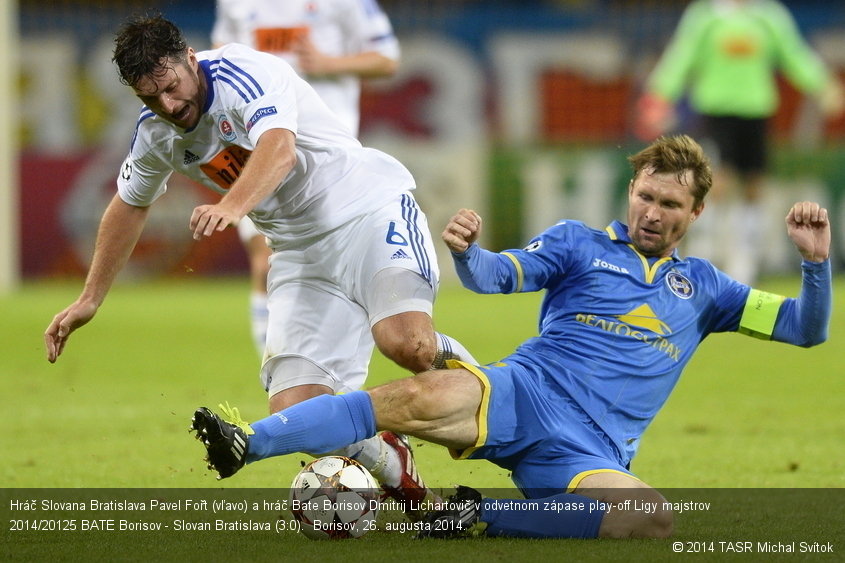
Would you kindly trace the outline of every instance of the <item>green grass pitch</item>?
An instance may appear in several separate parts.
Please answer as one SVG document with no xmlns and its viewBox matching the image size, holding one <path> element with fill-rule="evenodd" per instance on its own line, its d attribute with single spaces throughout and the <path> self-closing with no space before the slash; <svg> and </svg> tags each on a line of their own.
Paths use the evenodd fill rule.
<svg viewBox="0 0 845 563">
<path fill-rule="evenodd" d="M 699 495 L 713 501 L 713 511 L 677 516 L 675 537 L 669 540 L 598 541 L 477 539 L 447 542 L 415 542 L 409 534 L 376 531 L 355 542 L 312 542 L 297 534 L 246 532 L 165 533 L 115 532 L 61 533 L 9 531 L 11 519 L 20 517 L 5 499 L 1 557 L 12 560 L 73 559 L 83 552 L 90 558 L 117 560 L 200 560 L 207 551 L 231 561 L 365 559 L 507 561 L 559 557 L 590 561 L 674 560 L 673 541 L 685 542 L 684 550 L 698 549 L 702 560 L 720 560 L 728 543 L 746 540 L 832 542 L 834 554 L 813 559 L 837 558 L 845 551 L 842 504 L 845 499 L 845 372 L 842 349 L 845 338 L 845 283 L 836 279 L 834 311 L 829 342 L 810 351 L 735 335 L 713 335 L 705 341 L 666 405 L 647 432 L 632 469 L 646 482 L 666 492 L 669 499 Z M 13 294 L 0 297 L 2 352 L 0 356 L 0 395 L 3 401 L 0 480 L 4 489 L 34 488 L 125 489 L 262 489 L 287 487 L 306 455 L 292 455 L 251 465 L 232 479 L 217 483 L 202 464 L 203 450 L 187 432 L 192 410 L 229 400 L 249 421 L 266 415 L 266 398 L 257 379 L 258 361 L 248 336 L 246 281 L 185 278 L 116 286 L 93 323 L 74 333 L 57 365 L 45 360 L 42 334 L 53 315 L 77 297 L 80 281 L 28 284 Z M 436 327 L 460 339 L 483 363 L 498 360 L 535 333 L 540 295 L 478 296 L 457 287 L 445 287 L 437 300 Z M 484 461 L 453 462 L 443 448 L 415 440 L 418 465 L 431 486 L 445 488 L 460 483 L 503 492 L 511 485 L 506 471 Z M 406 375 L 378 356 L 371 365 L 370 385 Z M 760 288 L 788 295 L 797 293 L 798 278 L 766 280 Z"/>
</svg>

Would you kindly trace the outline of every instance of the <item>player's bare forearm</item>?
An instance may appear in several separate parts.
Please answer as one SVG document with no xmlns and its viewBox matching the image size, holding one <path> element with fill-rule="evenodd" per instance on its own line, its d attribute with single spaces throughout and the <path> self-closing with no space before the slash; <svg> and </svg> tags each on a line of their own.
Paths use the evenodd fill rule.
<svg viewBox="0 0 845 563">
<path fill-rule="evenodd" d="M 828 211 L 815 202 L 804 201 L 796 203 L 791 207 L 786 217 L 787 233 L 804 259 L 811 262 L 822 262 L 828 259 L 830 254 L 831 232 Z"/>
<path fill-rule="evenodd" d="M 145 226 L 149 208 L 133 206 L 124 202 L 119 195 L 115 195 L 102 217 L 98 232 L 92 261 L 80 299 L 93 302 L 98 306 L 102 303 L 114 280 L 127 262 Z"/>
<path fill-rule="evenodd" d="M 398 68 L 398 61 L 375 51 L 369 51 L 342 56 L 330 56 L 318 50 L 308 37 L 302 37 L 295 46 L 294 51 L 297 55 L 300 68 L 306 74 L 310 76 L 330 76 L 350 74 L 365 78 L 383 78 L 392 76 Z"/>
<path fill-rule="evenodd" d="M 398 68 L 398 61 L 373 51 L 374 52 L 366 52 L 334 59 L 334 74 L 353 74 L 362 78 L 386 78 L 392 76 Z"/>
<path fill-rule="evenodd" d="M 193 211 L 189 224 L 194 240 L 200 240 L 235 224 L 278 187 L 296 163 L 295 144 L 295 136 L 291 131 L 284 129 L 271 129 L 261 135 L 255 149 L 247 161 L 239 177 L 224 197 L 217 204 L 197 206 Z"/>
<path fill-rule="evenodd" d="M 126 263 L 145 225 L 148 209 L 134 206 L 125 203 L 116 195 L 105 211 L 98 232 L 93 259 L 82 292 L 76 301 L 55 316 L 44 333 L 48 361 L 53 362 L 60 356 L 71 333 L 91 320 L 104 300 L 118 273 Z"/>
<path fill-rule="evenodd" d="M 477 241 L 481 233 L 482 221 L 481 217 L 475 211 L 467 209 L 461 209 L 448 222 L 441 236 L 443 240 L 451 251 L 455 253 L 462 253 L 466 251 L 470 245 Z"/>
</svg>

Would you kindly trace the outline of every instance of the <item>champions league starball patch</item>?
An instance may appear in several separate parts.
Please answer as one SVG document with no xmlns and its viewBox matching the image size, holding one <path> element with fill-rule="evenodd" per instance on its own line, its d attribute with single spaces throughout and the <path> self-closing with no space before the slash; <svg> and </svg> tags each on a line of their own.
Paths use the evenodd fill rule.
<svg viewBox="0 0 845 563">
<path fill-rule="evenodd" d="M 665 278 L 667 285 L 674 295 L 682 299 L 688 299 L 692 297 L 694 293 L 693 287 L 690 281 L 684 276 L 677 272 L 672 271 Z"/>
<path fill-rule="evenodd" d="M 532 242 L 522 249 L 528 252 L 534 252 L 538 250 L 542 247 L 542 240 L 537 240 Z"/>
<path fill-rule="evenodd" d="M 131 157 L 127 157 L 124 162 L 121 168 L 121 175 L 122 179 L 128 182 L 131 178 L 132 175 L 133 165 Z"/>
</svg>

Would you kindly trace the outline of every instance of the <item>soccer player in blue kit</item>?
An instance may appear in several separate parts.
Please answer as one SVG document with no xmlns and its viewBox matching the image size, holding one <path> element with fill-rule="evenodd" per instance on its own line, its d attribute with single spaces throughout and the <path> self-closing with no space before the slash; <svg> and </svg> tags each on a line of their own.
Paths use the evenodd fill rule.
<svg viewBox="0 0 845 563">
<path fill-rule="evenodd" d="M 533 239 L 524 249 L 493 253 L 476 245 L 482 219 L 472 210 L 460 210 L 442 233 L 464 286 L 482 294 L 547 290 L 540 314 L 540 333 L 501 361 L 481 367 L 452 361 L 450 369 L 426 372 L 364 391 L 311 399 L 250 425 L 240 421 L 225 422 L 203 406 L 194 413 L 193 427 L 207 448 L 211 466 L 231 467 L 234 457 L 229 450 L 236 437 L 247 442 L 246 462 L 298 451 L 329 451 L 384 429 L 406 433 L 450 448 L 455 458 L 487 459 L 511 471 L 512 478 L 526 498 L 507 501 L 487 499 L 471 488 L 460 486 L 450 502 L 429 512 L 420 536 L 447 537 L 480 533 L 516 537 L 666 537 L 672 533 L 673 517 L 662 495 L 630 472 L 629 467 L 645 429 L 663 405 L 701 340 L 711 332 L 735 332 L 806 347 L 826 341 L 831 308 L 830 227 L 826 210 L 813 202 L 797 202 L 786 214 L 787 232 L 803 259 L 801 292 L 795 299 L 759 291 L 732 279 L 701 258 L 682 258 L 676 250 L 690 225 L 701 215 L 712 180 L 710 165 L 700 146 L 688 136 L 662 137 L 629 159 L 634 173 L 628 189 L 627 225 L 614 220 L 605 230 L 591 229 L 579 221 L 563 220 Z M 626 503 L 656 506 L 651 512 L 622 509 Z M 567 509 L 552 512 L 538 499 Z"/>
</svg>

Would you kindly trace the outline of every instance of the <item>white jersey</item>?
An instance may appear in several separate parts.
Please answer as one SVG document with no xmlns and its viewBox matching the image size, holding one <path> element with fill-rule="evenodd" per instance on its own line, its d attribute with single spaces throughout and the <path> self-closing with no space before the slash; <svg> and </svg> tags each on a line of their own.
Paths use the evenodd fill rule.
<svg viewBox="0 0 845 563">
<path fill-rule="evenodd" d="M 375 0 L 218 0 L 216 19 L 211 38 L 215 45 L 233 42 L 239 42 L 283 58 L 298 71 L 298 61 L 291 49 L 293 41 L 306 34 L 320 52 L 331 56 L 346 56 L 366 52 L 376 52 L 397 61 L 401 52 L 389 20 Z M 327 104 L 357 136 L 359 121 L 360 80 L 356 75 L 346 74 L 323 79 L 317 78 L 308 80 Z"/>
<path fill-rule="evenodd" d="M 323 234 L 359 215 L 379 208 L 402 192 L 414 189 L 414 181 L 407 169 L 394 158 L 377 150 L 363 147 L 338 120 L 312 88 L 282 59 L 238 44 L 230 44 L 219 49 L 196 53 L 208 87 L 208 97 L 204 111 L 196 127 L 186 131 L 155 115 L 147 108 L 142 109 L 129 154 L 118 178 L 118 193 L 124 202 L 137 206 L 149 206 L 166 191 L 166 182 L 172 172 L 176 171 L 222 194 L 232 185 L 262 134 L 269 129 L 283 128 L 295 133 L 296 164 L 280 185 L 249 214 L 261 233 L 267 237 L 272 247 L 281 247 L 289 237 L 303 237 Z"/>
</svg>

